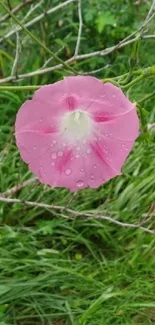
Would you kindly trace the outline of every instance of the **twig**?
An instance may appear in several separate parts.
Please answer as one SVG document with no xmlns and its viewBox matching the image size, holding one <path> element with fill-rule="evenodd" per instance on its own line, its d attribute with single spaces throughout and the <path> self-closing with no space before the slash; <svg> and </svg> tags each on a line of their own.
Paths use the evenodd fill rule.
<svg viewBox="0 0 155 325">
<path fill-rule="evenodd" d="M 45 61 L 43 65 L 40 69 L 44 69 L 53 59 L 53 58 L 54 57 L 50 58 L 49 59 Z M 62 51 L 64 51 L 62 50 L 66 47 L 62 46 L 55 54 L 57 55 Z"/>
<path fill-rule="evenodd" d="M 155 0 L 153 0 L 152 3 L 152 4 L 145 20 L 146 21 L 148 21 L 150 18 L 155 8 Z"/>
<path fill-rule="evenodd" d="M 17 67 L 20 54 L 21 50 L 20 43 L 19 34 L 20 33 L 16 32 L 16 49 L 15 58 L 12 69 L 11 74 L 11 76 L 16 76 L 17 71 Z"/>
<path fill-rule="evenodd" d="M 26 181 L 21 184 L 15 186 L 3 193 L 0 194 L 5 197 L 11 195 L 15 194 L 16 193 L 27 186 L 31 185 L 32 184 L 38 180 L 38 178 L 36 177 L 34 177 Z"/>
<path fill-rule="evenodd" d="M 2 6 L 10 15 L 14 20 L 25 32 L 27 34 L 41 47 L 49 54 L 58 62 L 62 64 L 64 67 L 65 68 L 70 70 L 74 73 L 76 73 L 77 72 L 66 63 L 62 60 L 54 53 L 48 48 L 43 44 L 42 43 L 39 39 L 26 28 L 25 25 L 22 24 L 14 15 L 7 7 L 2 1 L 3 0 L 0 0 L 0 3 Z"/>
<path fill-rule="evenodd" d="M 85 217 L 89 219 L 100 220 L 106 220 L 122 227 L 127 227 L 131 228 L 140 229 L 146 232 L 153 234 L 155 234 L 155 231 L 151 229 L 150 229 L 140 226 L 140 224 L 136 224 L 124 223 L 110 217 L 106 216 L 98 215 L 87 213 L 79 212 L 62 206 L 52 205 L 42 203 L 34 202 L 18 199 L 6 198 L 2 196 L 0 196 L 0 200 L 1 202 L 12 203 L 17 203 L 25 205 L 32 207 L 36 207 L 46 209 L 53 210 L 57 210 L 64 211 L 73 215 L 77 217 Z M 64 216 L 62 216 L 68 219 L 72 219 L 72 217 L 67 215 L 66 217 Z"/>
<path fill-rule="evenodd" d="M 105 56 L 113 52 L 117 49 L 123 48 L 124 47 L 133 43 L 138 39 L 136 38 L 134 38 L 122 44 L 110 47 L 104 50 L 92 52 L 91 53 L 79 55 L 75 57 L 70 58 L 69 60 L 65 61 L 66 64 L 70 64 L 74 62 L 75 61 L 83 60 L 94 57 L 101 56 Z M 40 69 L 33 71 L 29 73 L 18 75 L 18 79 L 14 77 L 10 76 L 2 79 L 0 79 L 0 84 L 12 81 L 19 81 L 23 79 L 32 77 L 38 75 L 51 72 L 57 70 L 59 70 L 63 68 L 63 64 L 59 64 L 57 65 L 43 69 L 42 66 Z M 147 35 L 146 35 L 142 37 L 143 39 L 147 38 L 148 39 Z M 152 38 L 153 35 L 149 35 L 152 36 L 149 38 Z"/>
<path fill-rule="evenodd" d="M 70 4 L 75 2 L 76 1 L 78 0 L 68 0 L 66 1 L 62 3 L 61 3 L 53 8 L 50 9 L 46 11 L 46 12 L 39 15 L 30 21 L 25 24 L 24 23 L 24 27 L 28 28 L 29 27 L 41 20 L 46 16 L 51 14 L 55 12 L 60 9 L 61 9 Z M 9 38 L 11 36 L 16 32 L 16 28 L 12 30 L 5 35 L 1 38 L 0 37 L 0 42 L 1 42 L 5 39 Z M 18 27 L 18 31 L 20 31 L 23 29 L 20 27 Z"/>
<path fill-rule="evenodd" d="M 30 10 L 28 11 L 26 15 L 22 21 L 23 24 L 27 18 L 39 7 L 40 7 L 40 6 L 43 2 L 43 0 L 42 0 L 34 6 L 32 5 L 30 6 Z"/>
<path fill-rule="evenodd" d="M 82 14 L 81 1 L 83 0 L 78 0 L 78 9 L 79 23 L 79 27 L 77 41 L 75 51 L 74 56 L 77 56 L 79 51 L 80 44 L 82 32 L 82 24 L 83 26 Z"/>
<path fill-rule="evenodd" d="M 110 64 L 107 64 L 107 65 L 98 69 L 90 71 L 84 72 L 81 74 L 86 75 L 90 75 L 98 73 L 110 67 Z"/>
<path fill-rule="evenodd" d="M 147 130 L 149 131 L 154 128 L 155 128 L 155 123 L 152 123 L 147 125 Z"/>
<path fill-rule="evenodd" d="M 12 11 L 12 13 L 15 13 L 19 11 L 24 7 L 33 2 L 35 1 L 33 0 L 26 0 L 24 1 L 10 11 Z M 0 18 L 0 23 L 2 23 L 11 16 L 8 14 L 4 15 L 4 16 Z"/>
</svg>

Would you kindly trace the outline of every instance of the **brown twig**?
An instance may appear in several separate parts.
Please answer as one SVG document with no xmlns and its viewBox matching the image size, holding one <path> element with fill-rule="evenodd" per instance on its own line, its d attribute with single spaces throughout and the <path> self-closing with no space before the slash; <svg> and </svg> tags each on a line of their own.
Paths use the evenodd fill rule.
<svg viewBox="0 0 155 325">
<path fill-rule="evenodd" d="M 21 9 L 29 4 L 30 4 L 36 0 L 25 0 L 22 2 L 17 6 L 11 10 L 13 12 L 11 13 L 16 13 L 21 10 Z M 0 18 L 0 23 L 2 23 L 10 17 L 10 16 L 11 15 L 8 14 L 4 15 L 4 16 Z"/>
<path fill-rule="evenodd" d="M 2 197 L 3 196 L 4 197 L 15 194 L 16 193 L 27 186 L 30 185 L 38 180 L 38 178 L 36 177 L 34 177 L 26 181 L 21 184 L 15 186 L 3 193 L 0 193 Z"/>
<path fill-rule="evenodd" d="M 74 218 L 72 216 L 68 216 L 68 213 L 76 217 L 86 217 L 87 219 L 98 220 L 105 220 L 120 226 L 123 227 L 127 227 L 136 229 L 140 229 L 146 232 L 153 234 L 155 234 L 155 231 L 151 229 L 143 227 L 139 223 L 137 224 L 124 223 L 108 216 L 104 216 L 100 215 L 87 213 L 81 212 L 76 211 L 62 206 L 52 205 L 42 203 L 34 202 L 18 199 L 6 198 L 2 196 L 0 196 L 0 200 L 1 202 L 12 203 L 17 203 L 28 206 L 32 207 L 36 207 L 45 209 L 59 211 L 63 212 L 67 212 L 67 217 L 66 215 L 65 217 L 63 213 L 63 218 L 70 219 Z"/>
</svg>

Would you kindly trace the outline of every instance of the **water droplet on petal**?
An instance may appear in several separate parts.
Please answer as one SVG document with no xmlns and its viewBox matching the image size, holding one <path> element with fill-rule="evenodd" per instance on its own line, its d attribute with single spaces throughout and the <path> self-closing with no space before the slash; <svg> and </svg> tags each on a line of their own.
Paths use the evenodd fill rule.
<svg viewBox="0 0 155 325">
<path fill-rule="evenodd" d="M 75 157 L 78 158 L 81 156 L 78 154 L 77 153 Z"/>
<path fill-rule="evenodd" d="M 63 156 L 63 152 L 61 151 L 59 151 L 58 154 L 59 157 Z"/>
<path fill-rule="evenodd" d="M 83 188 L 84 182 L 80 180 L 78 181 L 77 181 L 76 185 L 77 183 L 77 187 L 81 188 L 82 186 Z"/>
<path fill-rule="evenodd" d="M 97 167 L 97 165 L 94 165 L 95 170 Z"/>
<path fill-rule="evenodd" d="M 92 173 L 91 178 L 93 181 L 94 179 L 94 175 Z"/>
<path fill-rule="evenodd" d="M 57 157 L 57 154 L 55 152 L 51 154 L 51 158 L 54 159 L 58 158 Z"/>
<path fill-rule="evenodd" d="M 68 169 L 65 171 L 66 175 L 70 175 L 72 172 L 72 170 L 70 169 Z"/>
<path fill-rule="evenodd" d="M 33 146 L 33 150 L 36 150 L 36 146 Z"/>
<path fill-rule="evenodd" d="M 51 162 L 51 165 L 52 167 L 55 166 L 55 162 Z"/>
</svg>

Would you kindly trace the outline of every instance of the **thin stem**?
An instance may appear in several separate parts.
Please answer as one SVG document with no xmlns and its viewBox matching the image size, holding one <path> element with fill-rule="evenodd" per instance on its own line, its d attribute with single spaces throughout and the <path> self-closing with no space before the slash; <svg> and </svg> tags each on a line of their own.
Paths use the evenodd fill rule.
<svg viewBox="0 0 155 325">
<path fill-rule="evenodd" d="M 40 40 L 27 29 L 15 16 L 7 7 L 2 1 L 3 0 L 0 0 L 0 3 L 2 6 L 10 15 L 14 20 L 25 32 L 26 33 L 40 46 L 49 54 L 58 62 L 62 64 L 65 68 L 70 70 L 74 73 L 76 74 L 76 71 L 66 63 L 62 61 L 59 57 L 43 44 L 42 44 Z"/>
<path fill-rule="evenodd" d="M 127 84 L 126 85 L 122 85 L 121 88 L 123 89 L 127 89 L 131 87 L 138 82 L 142 80 L 146 77 L 147 77 L 147 76 L 143 74 L 139 76 Z"/>
<path fill-rule="evenodd" d="M 37 177 L 34 177 L 26 181 L 21 184 L 15 186 L 3 193 L 0 194 L 5 197 L 11 195 L 15 194 L 16 193 L 22 189 L 36 182 L 38 179 Z"/>
<path fill-rule="evenodd" d="M 20 53 L 21 49 L 20 44 L 19 34 L 20 33 L 16 32 L 16 48 L 15 59 L 12 67 L 11 76 L 16 76 L 18 63 Z"/>
<path fill-rule="evenodd" d="M 155 91 L 153 92 L 152 93 L 147 95 L 137 102 L 139 103 L 143 102 L 155 96 Z"/>
<path fill-rule="evenodd" d="M 62 9 L 66 6 L 78 0 L 68 0 L 64 2 L 52 8 L 51 8 L 43 13 L 39 15 L 30 21 L 28 22 L 23 26 L 28 27 L 29 27 L 41 20 L 48 15 L 49 15 L 55 12 L 60 9 Z M 12 30 L 6 34 L 3 38 L 0 38 L 0 42 L 4 40 L 2 39 L 6 39 L 13 35 L 15 33 L 16 29 L 14 29 Z M 23 29 L 20 27 L 19 26 L 18 31 L 20 31 Z"/>
<path fill-rule="evenodd" d="M 153 234 L 155 234 L 155 231 L 151 229 L 141 226 L 141 224 L 136 224 L 124 223 L 108 216 L 105 216 L 87 213 L 81 212 L 79 212 L 63 206 L 52 205 L 41 203 L 28 201 L 20 199 L 16 199 L 8 198 L 3 197 L 3 193 L 1 193 L 0 200 L 1 202 L 10 203 L 18 203 L 24 205 L 26 205 L 32 207 L 36 207 L 50 210 L 63 211 L 67 212 L 67 216 L 64 216 L 64 213 L 63 216 L 64 218 L 69 219 L 73 219 L 73 217 L 72 216 L 68 216 L 68 213 L 74 216 L 79 217 L 86 217 L 87 219 L 98 220 L 106 220 L 117 225 L 124 227 L 134 228 L 137 229 L 141 229 L 146 232 Z"/>
<path fill-rule="evenodd" d="M 40 88 L 41 87 L 43 86 L 41 85 L 30 85 L 28 86 L 0 86 L 0 90 L 16 91 L 20 91 L 27 90 L 25 91 L 30 90 L 35 90 Z"/>
<path fill-rule="evenodd" d="M 74 56 L 78 55 L 80 44 L 82 32 L 82 27 L 83 23 L 82 16 L 81 1 L 82 0 L 78 0 L 78 9 L 79 21 L 79 25 L 78 36 L 76 46 L 74 55 L 76 55 Z"/>
<path fill-rule="evenodd" d="M 35 1 L 33 0 L 26 0 L 24 1 L 11 10 L 13 12 L 11 13 L 16 13 L 17 12 L 27 5 Z M 0 23 L 4 22 L 4 21 L 10 17 L 10 16 L 11 15 L 8 14 L 4 15 L 4 16 L 0 18 Z"/>
</svg>

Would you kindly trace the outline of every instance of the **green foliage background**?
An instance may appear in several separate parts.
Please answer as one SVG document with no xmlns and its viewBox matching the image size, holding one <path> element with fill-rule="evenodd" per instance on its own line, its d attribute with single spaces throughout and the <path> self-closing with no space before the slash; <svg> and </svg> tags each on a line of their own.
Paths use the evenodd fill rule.
<svg viewBox="0 0 155 325">
<path fill-rule="evenodd" d="M 32 325 L 39 324 L 68 325 L 155 324 L 155 236 L 138 229 L 122 228 L 106 221 L 81 219 L 67 220 L 64 212 L 30 208 L 17 204 L 10 205 L 0 202 L 0 325 Z M 111 216 L 123 222 L 136 223 L 152 212 L 152 218 L 149 223 L 152 229 L 155 225 L 154 221 L 155 181 L 155 158 L 154 129 L 149 136 L 141 134 L 123 168 L 123 175 L 111 180 L 103 186 L 96 190 L 90 189 L 80 190 L 70 203 L 70 208 L 83 212 L 100 213 Z M 148 4 L 142 0 L 138 7 L 133 1 L 113 0 L 84 0 L 82 6 L 84 24 L 80 49 L 81 54 L 87 53 L 112 46 L 138 28 L 144 20 L 148 9 Z M 21 104 L 33 95 L 33 91 L 17 92 L 0 90 L 0 191 L 4 192 L 16 184 L 21 183 L 31 177 L 26 165 L 22 162 L 15 144 L 14 133 L 14 125 L 16 114 Z M 30 30 L 55 53 L 63 45 L 64 49 L 59 55 L 64 61 L 74 53 L 78 30 L 77 4 L 73 4 L 49 16 L 45 16 L 43 20 L 33 26 Z M 109 65 L 109 67 L 96 75 L 99 78 L 115 77 L 129 71 L 133 46 L 129 46 L 121 50 L 118 50 L 107 56 L 78 61 L 75 66 L 81 73 Z M 73 195 L 66 189 L 54 189 L 35 183 L 20 191 L 16 196 L 21 199 L 65 206 Z M 26 35 L 21 31 L 20 38 L 22 46 L 18 68 L 18 73 L 24 73 L 36 70 L 50 57 Z M 16 39 L 15 35 L 0 43 L 0 78 L 10 75 L 15 53 L 15 43 Z M 141 40 L 139 52 L 134 69 L 141 69 L 155 64 L 155 40 Z M 17 85 L 32 85 L 50 83 L 57 81 L 66 75 L 66 71 L 58 70 L 51 73 L 23 80 Z M 131 100 L 138 101 L 146 95 L 154 91 L 154 79 L 150 78 L 137 84 L 129 92 Z M 145 113 L 144 118 L 144 124 L 155 122 L 155 97 L 144 102 Z M 41 6 L 32 14 L 31 18 L 56 5 L 62 1 L 55 0 L 50 1 L 44 0 Z M 0 38 L 13 27 L 13 19 L 8 19 L 1 25 Z M 28 7 L 24 7 L 17 16 L 21 21 L 28 11 Z M 154 21 L 149 24 L 149 34 L 155 33 Z M 16 7 L 21 1 L 11 0 L 11 5 Z M 4 10 L 0 7 L 0 15 L 3 16 Z M 49 64 L 55 64 L 54 60 Z"/>
</svg>

